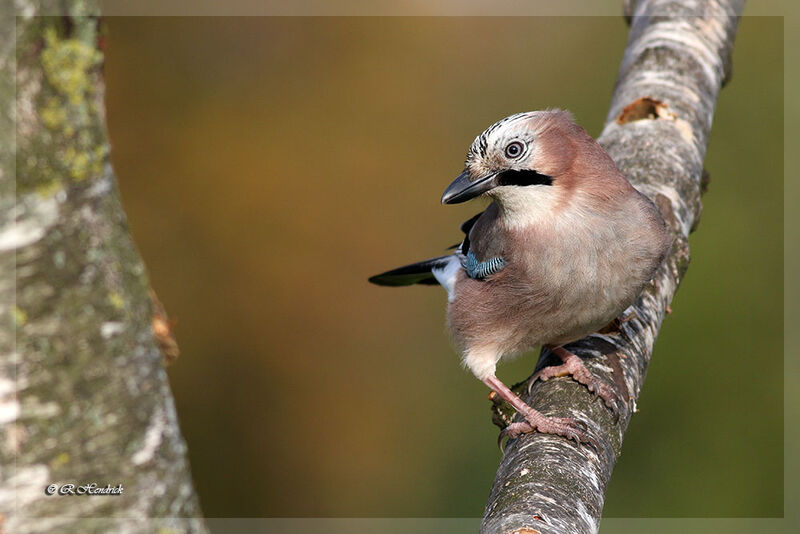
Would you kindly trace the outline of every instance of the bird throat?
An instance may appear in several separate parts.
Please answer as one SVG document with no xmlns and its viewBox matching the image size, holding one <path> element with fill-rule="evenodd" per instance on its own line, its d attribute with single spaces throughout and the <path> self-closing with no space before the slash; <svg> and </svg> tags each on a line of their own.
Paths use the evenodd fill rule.
<svg viewBox="0 0 800 534">
<path fill-rule="evenodd" d="M 498 207 L 500 217 L 506 227 L 510 229 L 520 229 L 532 226 L 538 226 L 552 221 L 554 216 L 563 205 L 563 191 L 560 187 L 543 185 L 536 187 L 504 186 L 496 188 L 489 192 Z"/>
</svg>

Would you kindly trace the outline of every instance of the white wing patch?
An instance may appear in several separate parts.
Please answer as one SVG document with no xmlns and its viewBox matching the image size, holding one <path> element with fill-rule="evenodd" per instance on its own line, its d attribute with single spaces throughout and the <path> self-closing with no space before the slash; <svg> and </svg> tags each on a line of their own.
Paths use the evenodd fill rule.
<svg viewBox="0 0 800 534">
<path fill-rule="evenodd" d="M 453 300 L 455 293 L 455 282 L 457 277 L 458 271 L 462 269 L 461 260 L 455 255 L 453 255 L 448 258 L 447 263 L 440 267 L 436 267 L 431 270 L 432 273 L 441 286 L 447 291 L 449 301 Z"/>
</svg>

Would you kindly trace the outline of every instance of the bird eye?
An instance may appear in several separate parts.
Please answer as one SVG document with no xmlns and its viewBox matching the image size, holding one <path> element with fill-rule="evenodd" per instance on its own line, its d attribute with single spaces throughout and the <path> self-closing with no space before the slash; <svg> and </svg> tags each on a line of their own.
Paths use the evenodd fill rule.
<svg viewBox="0 0 800 534">
<path fill-rule="evenodd" d="M 515 141 L 508 144 L 505 149 L 505 154 L 507 158 L 513 159 L 518 158 L 524 151 L 524 144 L 518 141 Z"/>
</svg>

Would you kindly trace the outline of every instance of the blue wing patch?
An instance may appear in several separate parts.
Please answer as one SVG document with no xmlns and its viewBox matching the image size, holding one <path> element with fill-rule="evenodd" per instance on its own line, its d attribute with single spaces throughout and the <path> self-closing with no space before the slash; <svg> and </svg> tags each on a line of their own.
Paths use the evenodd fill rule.
<svg viewBox="0 0 800 534">
<path fill-rule="evenodd" d="M 471 278 L 481 280 L 502 270 L 506 265 L 506 261 L 500 257 L 495 257 L 482 262 L 479 262 L 473 252 L 469 251 L 466 256 L 464 264 L 464 268 L 467 274 Z"/>
</svg>

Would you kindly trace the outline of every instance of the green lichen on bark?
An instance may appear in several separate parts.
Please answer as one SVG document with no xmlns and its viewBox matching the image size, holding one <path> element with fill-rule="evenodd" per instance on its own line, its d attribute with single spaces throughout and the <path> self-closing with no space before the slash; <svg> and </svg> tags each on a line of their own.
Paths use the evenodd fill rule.
<svg viewBox="0 0 800 534">
<path fill-rule="evenodd" d="M 46 196 L 63 188 L 66 181 L 81 181 L 101 176 L 109 155 L 104 128 L 101 75 L 102 53 L 97 49 L 98 35 L 98 19 L 94 17 L 50 17 L 46 16 L 33 19 L 18 40 L 18 61 L 28 63 L 39 63 L 34 70 L 23 69 L 18 71 L 18 84 L 38 84 L 36 98 L 32 101 L 33 109 L 21 109 L 21 114 L 33 113 L 33 117 L 25 117 L 25 128 L 35 128 L 40 135 L 33 137 L 22 135 L 17 155 L 18 177 L 17 186 L 24 192 L 34 189 Z"/>
<path fill-rule="evenodd" d="M 86 518 L 130 518 L 113 524 L 113 531 L 171 529 L 176 532 L 204 530 L 202 523 L 186 519 L 200 515 L 162 359 L 151 329 L 152 305 L 146 271 L 130 237 L 110 162 L 103 108 L 102 54 L 98 47 L 98 18 L 90 2 L 63 2 L 68 11 L 61 17 L 20 16 L 17 20 L 16 106 L 17 114 L 16 194 L 4 195 L 2 202 L 13 205 L 0 219 L 0 262 L 16 266 L 16 300 L 0 309 L 14 333 L 0 335 L 0 382 L 14 384 L 16 396 L 1 413 L 14 414 L 0 430 L 0 465 L 13 467 L 0 472 L 0 511 L 14 532 L 43 532 L 58 528 L 70 531 L 109 531 L 109 522 Z M 122 497 L 61 498 L 44 495 L 47 484 L 94 484 L 123 484 Z M 143 524 L 142 520 L 158 518 L 158 522 Z"/>
</svg>

